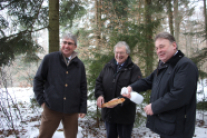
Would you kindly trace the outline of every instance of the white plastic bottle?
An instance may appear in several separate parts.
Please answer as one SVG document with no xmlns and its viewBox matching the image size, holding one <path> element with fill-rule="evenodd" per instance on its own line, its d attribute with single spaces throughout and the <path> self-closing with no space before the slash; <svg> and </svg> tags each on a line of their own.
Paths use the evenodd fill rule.
<svg viewBox="0 0 207 138">
<path fill-rule="evenodd" d="M 131 94 L 130 92 L 131 96 L 130 100 L 136 104 L 141 104 L 143 100 L 144 99 L 142 95 L 141 96 L 138 92 L 132 91 L 131 90 Z M 121 90 L 121 94 L 128 94 L 128 89 L 125 87 L 124 86 Z"/>
</svg>

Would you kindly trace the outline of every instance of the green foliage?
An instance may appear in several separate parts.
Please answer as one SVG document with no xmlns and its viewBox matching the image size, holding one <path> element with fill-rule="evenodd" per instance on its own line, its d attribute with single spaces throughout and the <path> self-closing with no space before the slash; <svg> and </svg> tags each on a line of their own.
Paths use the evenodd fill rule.
<svg viewBox="0 0 207 138">
<path fill-rule="evenodd" d="M 39 52 L 43 49 L 41 47 L 34 38 L 34 34 L 39 31 L 48 27 L 49 22 L 48 13 L 49 10 L 45 0 L 29 0 L 25 1 L 17 0 L 5 0 L 0 2 L 0 11 L 5 14 L 0 15 L 0 44 L 1 42 L 0 49 L 0 66 L 6 65 L 16 58 L 14 57 L 25 53 L 26 57 L 24 58 L 26 62 L 37 61 L 38 57 L 35 52 Z M 60 25 L 65 26 L 64 30 L 72 27 L 72 21 L 77 18 L 79 18 L 84 15 L 85 9 L 81 6 L 80 6 L 78 1 L 61 1 L 60 8 Z M 68 22 L 70 23 L 68 27 Z"/>
<path fill-rule="evenodd" d="M 121 19 L 121 17 L 125 17 L 123 18 L 127 19 L 127 15 L 128 5 L 128 1 L 130 0 L 121 0 L 123 1 L 116 0 L 112 0 L 115 11 L 119 19 Z"/>
<path fill-rule="evenodd" d="M 16 58 L 14 57 L 16 56 L 25 53 L 26 53 L 26 57 L 25 59 L 32 61 L 36 60 L 39 58 L 36 54 L 36 52 L 40 50 L 41 46 L 34 40 L 32 36 L 34 32 L 38 31 L 41 27 L 45 29 L 48 23 L 48 10 L 42 6 L 43 2 L 43 0 L 27 0 L 29 1 L 9 0 L 10 1 L 5 0 L 0 2 L 0 11 L 5 14 L 0 15 L 0 44 L 1 42 L 0 49 L 0 66 L 5 65 L 6 65 Z"/>
<path fill-rule="evenodd" d="M 88 87 L 89 91 L 93 91 L 95 87 L 95 81 L 97 78 L 99 74 L 103 68 L 105 64 L 111 60 L 113 56 L 112 55 L 110 52 L 109 55 L 103 55 L 95 53 L 95 55 L 94 53 L 95 59 L 91 59 L 89 63 L 88 62 L 89 67 L 88 65 L 89 70 L 88 71 Z"/>
<path fill-rule="evenodd" d="M 70 29 L 73 25 L 74 18 L 75 19 L 82 17 L 86 12 L 84 8 L 79 4 L 82 4 L 78 1 L 64 1 L 60 2 L 60 25 L 64 27 L 64 29 Z"/>
<path fill-rule="evenodd" d="M 207 48 L 203 48 L 202 50 L 198 51 L 198 54 L 190 59 L 196 64 L 198 68 L 200 68 L 200 66 L 201 66 L 206 62 L 207 56 Z M 199 78 L 202 79 L 207 78 L 207 73 L 199 69 L 199 73 Z"/>
<path fill-rule="evenodd" d="M 44 1 L 45 0 L 28 0 L 25 2 L 26 1 L 12 0 L 6 0 L 0 3 L 2 12 L 4 9 L 6 13 L 6 14 L 10 16 L 11 18 L 11 23 L 12 27 L 15 27 L 15 29 L 19 29 L 20 26 L 24 28 L 22 29 L 33 29 L 35 24 L 36 25 L 43 27 L 45 27 L 48 23 L 48 9 L 43 6 L 42 5 Z"/>
<path fill-rule="evenodd" d="M 207 101 L 205 100 L 202 101 L 197 103 L 197 109 L 207 110 Z"/>
<path fill-rule="evenodd" d="M 95 18 L 92 23 L 98 23 L 90 26 L 94 27 L 90 30 L 87 28 L 79 30 L 79 39 L 80 41 L 79 46 L 85 50 L 83 54 L 87 53 L 88 57 L 85 57 L 84 63 L 85 63 L 87 69 L 87 73 L 88 89 L 89 90 L 88 97 L 89 101 L 95 101 L 94 93 L 95 89 L 96 80 L 101 71 L 106 63 L 110 61 L 114 56 L 114 47 L 118 41 L 126 41 L 130 48 L 131 52 L 130 56 L 131 56 L 134 62 L 139 58 L 140 64 L 137 66 L 142 66 L 146 71 L 145 75 L 151 73 L 152 69 L 146 68 L 153 65 L 154 61 L 153 54 L 154 56 L 154 43 L 152 38 L 154 33 L 155 33 L 160 25 L 162 18 L 156 18 L 156 16 L 152 19 L 150 16 L 143 21 L 138 22 L 133 20 L 136 15 L 136 14 L 140 14 L 142 18 L 146 11 L 153 16 L 157 14 L 163 10 L 162 5 L 155 2 L 148 6 L 148 10 L 146 10 L 140 6 L 142 8 L 138 9 L 136 8 L 137 1 L 127 1 L 129 0 L 119 1 L 114 0 L 112 1 L 105 1 L 96 7 L 97 15 L 104 16 L 100 20 Z M 137 127 L 143 120 L 143 117 L 138 115 L 136 119 L 136 123 Z M 149 99 L 150 91 L 143 94 L 145 98 L 145 102 L 149 104 Z M 98 119 L 100 116 L 100 112 L 97 108 L 96 111 L 92 112 L 93 116 Z M 107 25 L 104 25 L 103 22 L 108 21 L 109 21 Z M 96 43 L 89 43 L 93 40 Z M 110 14 L 110 17 L 106 16 Z M 131 18 L 132 20 L 127 20 Z"/>
<path fill-rule="evenodd" d="M 26 53 L 27 57 L 31 57 L 30 60 L 31 62 L 31 59 L 36 60 L 38 59 L 37 55 L 33 53 L 35 52 L 39 49 L 41 49 L 40 45 L 39 45 L 30 38 L 30 32 L 26 31 L 23 32 L 21 32 L 15 35 L 13 35 L 9 37 L 5 37 L 1 39 L 0 40 L 1 45 L 0 46 L 0 66 L 5 65 L 13 60 L 14 60 L 15 56 L 25 53 Z"/>
</svg>

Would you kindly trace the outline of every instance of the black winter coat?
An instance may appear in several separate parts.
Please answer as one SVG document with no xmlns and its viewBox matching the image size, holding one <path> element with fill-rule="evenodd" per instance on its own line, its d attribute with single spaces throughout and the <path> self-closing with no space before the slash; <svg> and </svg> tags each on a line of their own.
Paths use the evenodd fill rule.
<svg viewBox="0 0 207 138">
<path fill-rule="evenodd" d="M 102 95 L 104 98 L 105 102 L 107 102 L 111 100 L 120 96 L 121 89 L 122 87 L 126 87 L 137 80 L 142 77 L 139 67 L 132 62 L 130 57 L 129 56 L 122 68 L 122 69 L 117 72 L 117 68 L 116 61 L 117 60 L 113 59 L 108 63 L 104 67 L 96 81 L 95 96 L 97 98 Z M 121 105 L 119 105 L 113 108 L 102 108 L 101 115 L 102 115 L 102 119 L 105 121 L 121 124 L 131 124 L 133 123 L 135 119 L 136 105 L 133 103 L 128 99 L 126 99 L 126 101 Z"/>
<path fill-rule="evenodd" d="M 196 96 L 198 76 L 198 70 L 196 66 L 192 61 L 185 57 L 181 51 L 177 51 L 179 52 L 169 60 L 165 64 L 159 63 L 159 67 L 149 76 L 134 83 L 131 86 L 135 91 L 140 92 L 150 89 L 152 90 L 151 92 L 150 103 L 152 104 L 152 108 L 154 115 L 150 116 L 147 116 L 147 122 L 146 126 L 155 132 L 167 138 L 192 138 L 194 133 L 195 127 L 196 102 Z"/>
<path fill-rule="evenodd" d="M 52 110 L 64 113 L 86 113 L 87 111 L 87 85 L 86 78 L 85 69 L 84 65 L 77 56 L 71 59 L 69 66 L 68 67 L 60 51 L 56 52 L 54 52 L 49 54 L 45 56 L 34 78 L 34 85 L 33 89 L 37 100 L 40 106 L 42 103 L 46 103 L 47 106 Z"/>
</svg>

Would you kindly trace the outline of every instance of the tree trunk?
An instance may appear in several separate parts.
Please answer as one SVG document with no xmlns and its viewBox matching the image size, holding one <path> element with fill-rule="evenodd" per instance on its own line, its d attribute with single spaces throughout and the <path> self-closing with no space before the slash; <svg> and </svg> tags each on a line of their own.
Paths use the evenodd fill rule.
<svg viewBox="0 0 207 138">
<path fill-rule="evenodd" d="M 96 12 L 96 16 L 95 14 L 96 18 L 96 32 L 95 30 L 96 38 L 96 44 L 95 44 L 97 49 L 100 51 L 101 46 L 100 48 L 101 33 L 101 0 L 96 0 L 95 2 Z M 100 123 L 99 119 L 100 120 L 99 118 L 102 118 L 98 115 L 100 115 L 100 112 L 98 107 L 97 105 L 96 112 L 96 128 L 99 128 L 100 127 Z"/>
<path fill-rule="evenodd" d="M 202 0 L 204 1 L 204 11 L 205 25 L 205 33 L 206 45 L 207 47 L 207 20 L 206 7 L 206 0 Z"/>
<path fill-rule="evenodd" d="M 170 32 L 174 37 L 174 29 L 173 24 L 173 20 L 172 7 L 171 0 L 169 0 L 167 4 L 168 14 L 168 20 L 170 31 Z"/>
<path fill-rule="evenodd" d="M 179 24 L 180 20 L 179 22 L 179 17 L 178 13 L 179 15 L 178 10 L 178 0 L 174 0 L 174 16 L 175 30 L 175 38 L 178 45 L 179 41 L 179 36 L 180 26 L 179 28 L 180 24 L 179 26 L 180 22 Z"/>
<path fill-rule="evenodd" d="M 153 36 L 153 28 L 154 30 L 152 23 L 153 25 L 151 17 L 152 13 L 153 12 L 151 8 L 152 0 L 145 0 L 145 10 L 144 14 L 145 22 L 145 29 L 146 31 L 144 32 L 145 40 L 145 50 L 146 56 L 145 61 L 146 67 L 145 72 L 145 76 L 148 76 L 153 70 L 153 63 L 154 59 L 153 61 L 154 49 Z M 147 91 L 147 92 L 144 97 L 145 97 L 147 103 L 150 103 L 150 100 L 151 90 Z"/>
<path fill-rule="evenodd" d="M 49 0 L 49 28 L 48 26 L 49 34 L 49 53 L 56 51 L 60 50 L 59 49 L 59 0 Z"/>
<path fill-rule="evenodd" d="M 101 23 L 101 0 L 97 0 L 95 1 L 96 9 L 96 34 L 95 32 L 96 36 L 96 46 L 98 49 L 100 41 L 101 37 L 101 26 L 102 28 Z"/>
<path fill-rule="evenodd" d="M 146 57 L 147 55 L 146 60 L 146 67 L 145 76 L 148 76 L 153 70 L 153 59 L 154 45 L 152 39 L 153 41 L 153 27 L 151 19 L 151 0 L 145 0 L 145 28 L 146 32 L 145 30 L 146 43 L 145 47 Z"/>
</svg>

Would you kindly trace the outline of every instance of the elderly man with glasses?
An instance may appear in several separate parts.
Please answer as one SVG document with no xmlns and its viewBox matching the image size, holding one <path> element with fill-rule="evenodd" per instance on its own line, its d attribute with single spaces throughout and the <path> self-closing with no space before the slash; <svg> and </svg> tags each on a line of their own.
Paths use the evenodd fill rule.
<svg viewBox="0 0 207 138">
<path fill-rule="evenodd" d="M 34 91 L 37 101 L 41 106 L 43 110 L 41 118 L 41 123 L 39 131 L 39 138 L 51 138 L 59 125 L 60 121 L 62 121 L 64 129 L 64 133 L 65 137 L 70 138 L 76 138 L 78 130 L 78 117 L 83 118 L 87 111 L 87 86 L 85 68 L 83 63 L 78 57 L 76 52 L 74 51 L 77 47 L 77 40 L 75 36 L 71 34 L 68 34 L 63 36 L 61 47 L 60 51 L 54 52 L 46 55 L 43 60 L 34 78 L 34 88 L 33 86 Z"/>
<path fill-rule="evenodd" d="M 110 62 L 106 64 L 96 81 L 95 96 L 97 99 L 97 103 L 98 107 L 102 107 L 102 104 L 109 101 L 113 99 L 121 96 L 120 92 L 122 87 L 125 87 L 141 78 L 141 72 L 138 66 L 133 63 L 129 55 L 130 51 L 129 47 L 126 42 L 122 41 L 121 41 L 116 44 L 114 48 L 114 52 L 115 56 L 114 57 Z M 119 135 L 119 138 L 130 138 L 131 136 L 133 126 L 135 119 L 136 107 L 135 103 L 131 102 L 127 97 L 124 103 L 113 108 L 112 107 L 102 108 L 102 113 L 101 111 L 102 118 L 105 122 L 105 124 L 107 132 L 107 138 L 117 138 Z"/>
</svg>

